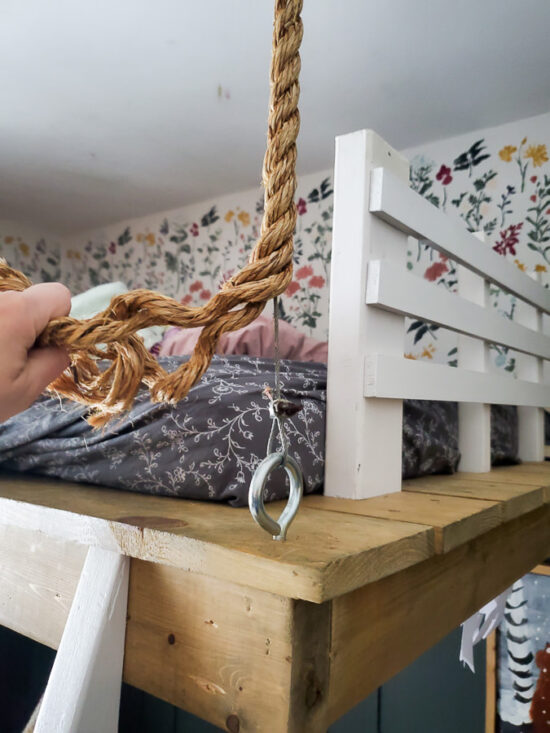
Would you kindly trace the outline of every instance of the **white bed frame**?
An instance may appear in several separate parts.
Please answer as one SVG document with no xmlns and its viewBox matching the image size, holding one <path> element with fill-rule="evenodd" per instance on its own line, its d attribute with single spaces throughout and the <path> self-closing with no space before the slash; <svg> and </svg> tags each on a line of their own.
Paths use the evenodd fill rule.
<svg viewBox="0 0 550 733">
<path fill-rule="evenodd" d="M 336 138 L 334 223 L 331 275 L 325 495 L 358 499 L 401 490 L 402 400 L 406 398 L 459 401 L 460 471 L 485 472 L 490 470 L 490 403 L 519 405 L 519 453 L 521 460 L 544 461 L 544 407 L 550 405 L 550 387 L 543 380 L 543 359 L 550 360 L 550 340 L 542 331 L 543 314 L 550 314 L 550 291 L 479 241 L 481 237 L 467 232 L 463 225 L 432 205 L 408 186 L 409 162 L 372 131 L 364 130 Z M 403 358 L 406 315 L 459 332 L 458 368 Z M 456 295 L 408 272 L 405 266 L 409 236 L 431 246 L 459 264 L 459 287 Z M 488 346 L 490 342 L 517 349 L 517 378 L 488 372 Z M 492 308 L 487 295 L 490 282 L 518 297 L 515 323 L 501 316 Z"/>
</svg>

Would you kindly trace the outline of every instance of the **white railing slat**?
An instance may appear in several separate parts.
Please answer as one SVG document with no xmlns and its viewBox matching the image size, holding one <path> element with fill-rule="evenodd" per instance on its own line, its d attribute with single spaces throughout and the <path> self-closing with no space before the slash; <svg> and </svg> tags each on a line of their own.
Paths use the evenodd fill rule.
<svg viewBox="0 0 550 733">
<path fill-rule="evenodd" d="M 468 472 L 488 472 L 491 468 L 491 409 L 488 403 L 458 402 L 458 444 L 460 455 L 458 470 Z M 486 308 L 490 307 L 489 284 L 486 280 L 464 267 L 459 265 L 457 269 L 458 293 L 462 303 L 474 303 L 484 317 L 487 313 Z M 487 373 L 489 363 L 489 347 L 486 341 L 459 333 L 457 359 L 459 368 Z M 480 232 L 475 234 L 483 243 L 484 235 Z M 498 320 L 495 325 L 500 325 L 504 318 L 496 316 Z"/>
<path fill-rule="evenodd" d="M 385 261 L 376 260 L 369 263 L 368 270 L 366 303 L 371 305 L 438 325 L 460 333 L 507 346 L 516 350 L 550 359 L 550 338 L 541 333 L 513 322 L 458 295 L 450 292 L 406 271 L 404 268 Z M 478 277 L 470 271 L 471 277 Z"/>
<path fill-rule="evenodd" d="M 485 373 L 454 368 L 443 365 L 382 354 L 368 354 L 365 358 L 365 375 L 364 396 L 369 397 L 455 401 L 534 406 L 550 403 L 550 386 L 538 383 L 515 379 L 511 376 Z"/>
<path fill-rule="evenodd" d="M 541 406 L 549 405 L 550 401 L 538 403 L 538 406 L 518 406 L 518 455 L 522 461 L 544 461 L 544 411 Z M 516 373 L 519 378 L 533 382 L 543 382 L 543 364 L 540 358 L 523 354 L 518 354 L 516 362 Z M 523 302 L 518 301 L 514 316 L 517 321 L 525 326 L 536 330 L 542 334 L 542 315 L 541 311 Z"/>
<path fill-rule="evenodd" d="M 546 312 L 550 312 L 550 291 L 529 278 L 505 258 L 495 253 L 488 247 L 483 247 L 473 234 L 469 233 L 459 221 L 455 221 L 430 203 L 385 168 L 378 168 L 372 172 L 370 211 L 403 232 L 432 246 L 439 251 L 478 274 Z"/>
</svg>

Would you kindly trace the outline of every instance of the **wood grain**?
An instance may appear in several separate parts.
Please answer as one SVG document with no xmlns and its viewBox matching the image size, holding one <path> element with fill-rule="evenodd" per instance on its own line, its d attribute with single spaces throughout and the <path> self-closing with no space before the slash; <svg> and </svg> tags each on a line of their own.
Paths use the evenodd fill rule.
<svg viewBox="0 0 550 733">
<path fill-rule="evenodd" d="M 124 667 L 125 681 L 225 729 L 238 722 L 240 733 L 263 731 L 267 733 L 314 731 L 323 729 L 328 701 L 330 624 L 330 603 L 316 604 L 286 598 L 163 565 L 134 560 L 131 565 Z M 3 571 L 0 587 L 1 623 L 56 649 L 59 645 L 87 548 L 78 544 L 47 538 L 35 553 L 29 549 L 40 538 L 38 533 L 15 529 L 8 536 L 21 550 L 14 553 L 14 572 L 9 576 Z M 70 573 L 68 581 L 56 561 L 61 557 Z M 44 587 L 53 598 L 59 593 L 59 601 L 49 602 Z"/>
<path fill-rule="evenodd" d="M 59 539 L 19 528 L 0 525 L 0 624 L 53 648 L 58 647 L 78 582 L 87 550 L 85 546 L 74 543 L 67 543 Z"/>
<path fill-rule="evenodd" d="M 498 483 L 512 483 L 536 486 L 547 486 L 550 482 L 550 462 L 532 462 L 509 466 L 495 467 L 488 473 L 466 473 L 454 474 L 455 478 L 459 476 L 465 479 L 480 481 L 486 481 Z"/>
<path fill-rule="evenodd" d="M 240 731 L 314 731 L 321 730 L 432 645 L 484 603 L 550 554 L 550 508 L 545 506 L 499 526 L 445 553 L 432 557 L 329 602 L 315 605 L 161 563 L 132 560 L 124 673 L 126 681 L 224 728 L 238 725 Z M 0 592 L 1 623 L 57 647 L 86 550 L 82 544 L 45 536 L 41 531 L 0 526 L 1 577 Z M 168 513 L 150 517 L 150 522 L 185 521 Z M 338 511 L 315 510 L 338 524 Z M 204 506 L 214 515 L 218 509 Z M 58 592 L 63 601 L 54 600 Z M 359 516 L 350 519 L 370 520 Z"/>
<path fill-rule="evenodd" d="M 314 604 L 303 601 L 293 601 L 293 627 L 292 632 L 293 654 L 292 674 L 290 685 L 290 701 L 287 727 L 289 733 L 318 733 L 327 729 L 327 724 L 331 660 L 331 621 L 332 603 Z"/>
<path fill-rule="evenodd" d="M 316 602 L 321 602 L 421 561 L 433 554 L 433 530 L 422 525 L 335 513 L 303 508 L 290 528 L 288 542 L 274 542 L 253 523 L 247 509 L 236 509 L 223 505 L 135 494 L 31 477 L 4 477 L 0 477 L 0 523 L 40 531 L 53 536 L 90 545 L 95 545 L 140 559 L 164 564 L 270 591 L 276 589 L 279 594 Z"/>
<path fill-rule="evenodd" d="M 319 717 L 324 715 L 327 701 L 330 625 L 327 613 L 329 604 L 310 604 L 251 589 L 246 589 L 224 581 L 186 572 L 176 568 L 134 560 L 131 573 L 124 679 L 131 684 L 193 713 L 225 730 L 276 732 L 322 730 L 317 725 Z"/>
<path fill-rule="evenodd" d="M 502 504 L 498 502 L 421 493 L 401 492 L 362 500 L 350 500 L 316 496 L 306 497 L 303 501 L 304 505 L 333 512 L 341 512 L 429 525 L 434 528 L 435 546 L 436 552 L 446 552 L 493 528 L 503 521 Z"/>
<path fill-rule="evenodd" d="M 481 500 L 497 501 L 501 502 L 503 519 L 507 521 L 529 512 L 545 503 L 548 499 L 544 488 L 538 480 L 530 484 L 516 483 L 505 481 L 496 481 L 492 471 L 490 474 L 473 474 L 477 476 L 493 476 L 492 480 L 465 478 L 463 474 L 458 473 L 450 476 L 438 476 L 424 477 L 403 482 L 403 491 L 410 492 L 459 497 Z"/>
<path fill-rule="evenodd" d="M 332 662 L 329 712 L 329 722 L 333 721 L 410 663 L 487 602 L 504 590 L 550 553 L 550 506 L 546 505 L 504 524 L 448 553 L 436 556 L 413 567 L 334 600 L 332 614 Z"/>
</svg>

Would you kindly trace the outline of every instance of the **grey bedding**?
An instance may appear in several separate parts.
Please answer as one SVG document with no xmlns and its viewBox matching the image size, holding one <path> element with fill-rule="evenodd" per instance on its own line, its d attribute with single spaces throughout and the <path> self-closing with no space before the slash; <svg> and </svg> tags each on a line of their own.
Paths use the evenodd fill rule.
<svg viewBox="0 0 550 733">
<path fill-rule="evenodd" d="M 128 415 L 100 430 L 92 430 L 85 421 L 86 408 L 53 398 L 43 397 L 25 412 L 0 425 L 0 465 L 3 469 L 34 473 L 132 491 L 196 499 L 227 501 L 234 505 L 246 504 L 249 481 L 256 466 L 265 455 L 271 423 L 267 400 L 262 394 L 264 387 L 273 383 L 273 360 L 243 356 L 214 357 L 211 368 L 183 402 L 176 406 L 152 404 L 144 390 Z M 302 402 L 303 409 L 288 422 L 291 452 L 303 468 L 306 493 L 320 491 L 322 487 L 324 458 L 326 366 L 319 364 L 286 361 L 281 365 L 285 397 Z M 455 471 L 458 461 L 456 404 L 407 401 L 404 408 L 403 476 L 410 477 L 431 473 Z M 500 408 L 500 413 L 493 420 L 492 449 L 496 461 L 513 461 L 517 451 L 514 410 Z M 271 474 L 267 500 L 282 498 L 286 491 L 284 471 Z M 161 358 L 164 367 L 171 371 L 182 361 L 181 357 Z"/>
</svg>

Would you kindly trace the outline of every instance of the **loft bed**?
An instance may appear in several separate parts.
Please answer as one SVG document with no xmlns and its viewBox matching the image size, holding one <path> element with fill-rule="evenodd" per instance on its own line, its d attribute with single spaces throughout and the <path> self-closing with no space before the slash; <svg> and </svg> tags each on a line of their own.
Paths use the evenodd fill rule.
<svg viewBox="0 0 550 733">
<path fill-rule="evenodd" d="M 550 359 L 550 341 L 542 332 L 543 314 L 550 312 L 550 293 L 477 240 L 407 187 L 408 163 L 372 132 L 361 131 L 337 139 L 331 304 L 329 344 L 325 495 L 306 497 L 284 543 L 274 542 L 253 524 L 247 510 L 165 497 L 145 496 L 36 477 L 7 474 L 0 475 L 0 623 L 59 650 L 35 725 L 35 731 L 116 731 L 120 678 L 230 731 L 321 731 L 550 554 L 550 464 L 544 462 L 543 406 L 550 404 L 550 392 L 543 380 L 542 359 Z M 402 399 L 458 400 L 461 463 L 457 474 L 401 481 Z M 402 358 L 406 314 L 459 331 L 459 368 L 418 363 Z M 459 295 L 443 292 L 404 271 L 408 236 L 426 241 L 460 263 Z M 520 465 L 490 469 L 490 402 L 518 405 Z M 518 323 L 509 323 L 488 309 L 487 280 L 523 299 Z M 517 379 L 490 373 L 486 343 L 495 342 L 520 351 Z"/>
</svg>

